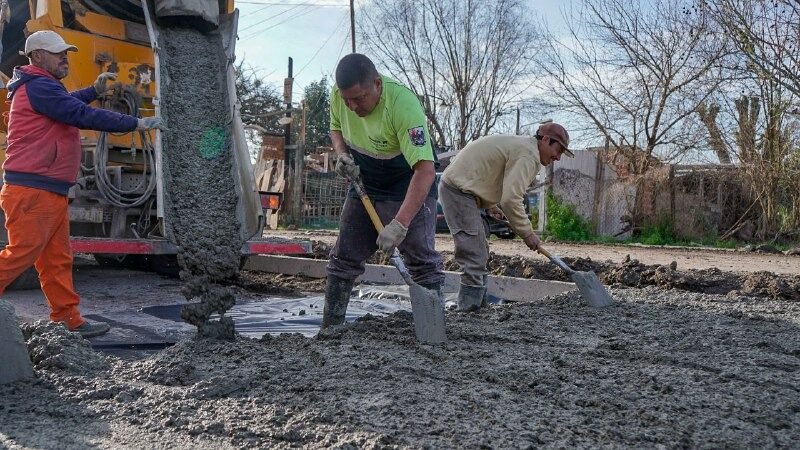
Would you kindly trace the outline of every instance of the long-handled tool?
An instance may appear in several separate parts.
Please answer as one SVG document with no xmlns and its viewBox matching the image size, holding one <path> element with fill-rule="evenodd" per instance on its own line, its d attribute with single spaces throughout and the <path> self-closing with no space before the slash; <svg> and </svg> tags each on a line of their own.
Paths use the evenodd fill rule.
<svg viewBox="0 0 800 450">
<path fill-rule="evenodd" d="M 559 257 L 551 254 L 539 245 L 538 252 L 547 257 L 552 262 L 568 273 L 577 286 L 582 295 L 592 307 L 601 308 L 609 306 L 613 304 L 613 299 L 610 294 L 602 284 L 597 276 L 594 272 L 575 271 L 571 268 Z"/>
<path fill-rule="evenodd" d="M 396 247 L 390 257 L 391 264 L 397 268 L 409 288 L 409 293 L 412 306 L 412 313 L 415 332 L 417 339 L 422 342 L 433 344 L 439 344 L 446 341 L 445 319 L 444 312 L 444 303 L 437 293 L 421 286 L 414 282 Z M 382 231 L 384 227 L 360 180 L 351 180 L 355 189 L 378 233 Z"/>
</svg>

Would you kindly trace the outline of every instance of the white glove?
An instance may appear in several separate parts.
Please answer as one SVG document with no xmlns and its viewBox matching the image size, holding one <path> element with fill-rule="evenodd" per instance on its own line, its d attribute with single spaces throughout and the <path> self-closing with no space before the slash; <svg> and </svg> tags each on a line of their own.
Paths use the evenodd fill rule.
<svg viewBox="0 0 800 450">
<path fill-rule="evenodd" d="M 104 72 L 98 76 L 94 84 L 94 88 L 98 96 L 105 94 L 106 92 L 110 90 L 106 82 L 109 80 L 117 80 L 117 74 L 112 72 Z"/>
<path fill-rule="evenodd" d="M 137 130 L 149 130 L 153 129 L 166 130 L 166 125 L 161 117 L 146 117 L 144 118 L 139 118 L 138 121 Z"/>
<path fill-rule="evenodd" d="M 335 168 L 335 172 L 341 176 L 350 180 L 355 181 L 360 180 L 360 169 L 349 154 L 339 154 Z"/>
</svg>

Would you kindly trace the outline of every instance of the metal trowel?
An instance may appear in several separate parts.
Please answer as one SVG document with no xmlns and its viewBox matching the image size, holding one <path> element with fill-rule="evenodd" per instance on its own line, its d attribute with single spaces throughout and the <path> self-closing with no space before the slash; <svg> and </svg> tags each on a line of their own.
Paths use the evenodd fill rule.
<svg viewBox="0 0 800 450">
<path fill-rule="evenodd" d="M 595 272 L 575 271 L 565 263 L 562 259 L 557 256 L 553 255 L 539 245 L 538 252 L 545 256 L 552 262 L 568 273 L 577 286 L 582 296 L 592 307 L 599 308 L 603 308 L 613 304 L 613 299 L 609 292 L 603 286 Z"/>
<path fill-rule="evenodd" d="M 430 344 L 440 344 L 446 341 L 444 302 L 437 292 L 428 289 L 414 282 L 396 247 L 389 259 L 391 264 L 397 268 L 409 288 L 409 293 L 412 306 L 413 322 L 416 336 L 419 341 Z M 350 180 L 376 229 L 380 234 L 384 227 L 360 180 Z"/>
</svg>

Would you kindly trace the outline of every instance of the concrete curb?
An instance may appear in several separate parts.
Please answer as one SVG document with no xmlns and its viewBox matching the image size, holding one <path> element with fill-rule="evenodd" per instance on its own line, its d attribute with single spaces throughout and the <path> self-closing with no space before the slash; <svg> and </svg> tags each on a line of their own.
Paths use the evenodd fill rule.
<svg viewBox="0 0 800 450">
<path fill-rule="evenodd" d="M 549 296 L 577 289 L 574 283 L 556 281 L 529 279 L 500 276 L 490 276 L 488 282 L 488 294 L 512 301 L 534 301 Z M 272 256 L 260 255 L 250 257 L 243 268 L 247 270 L 294 275 L 301 275 L 313 278 L 325 278 L 327 274 L 325 268 L 328 260 L 280 256 Z M 393 284 L 405 284 L 397 269 L 391 266 L 367 264 L 365 272 L 358 280 L 363 282 Z M 460 285 L 460 272 L 445 271 L 445 282 L 443 288 L 445 292 L 457 292 Z"/>
</svg>

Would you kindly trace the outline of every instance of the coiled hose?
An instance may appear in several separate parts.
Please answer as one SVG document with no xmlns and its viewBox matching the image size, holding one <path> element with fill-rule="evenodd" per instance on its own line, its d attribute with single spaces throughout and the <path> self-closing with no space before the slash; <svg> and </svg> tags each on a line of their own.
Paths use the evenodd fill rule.
<svg viewBox="0 0 800 450">
<path fill-rule="evenodd" d="M 108 174 L 108 156 L 109 152 L 108 137 L 109 132 L 101 132 L 98 138 L 93 160 L 96 187 L 105 201 L 115 207 L 128 208 L 139 206 L 146 202 L 152 195 L 156 188 L 155 153 L 149 134 L 144 130 L 138 131 L 142 145 L 143 166 L 141 176 L 136 186 L 131 189 L 124 189 L 115 185 Z M 121 94 L 113 98 L 106 98 L 103 103 L 104 108 L 114 110 L 127 109 L 119 112 L 139 117 L 138 101 L 135 93 L 123 88 Z"/>
</svg>

